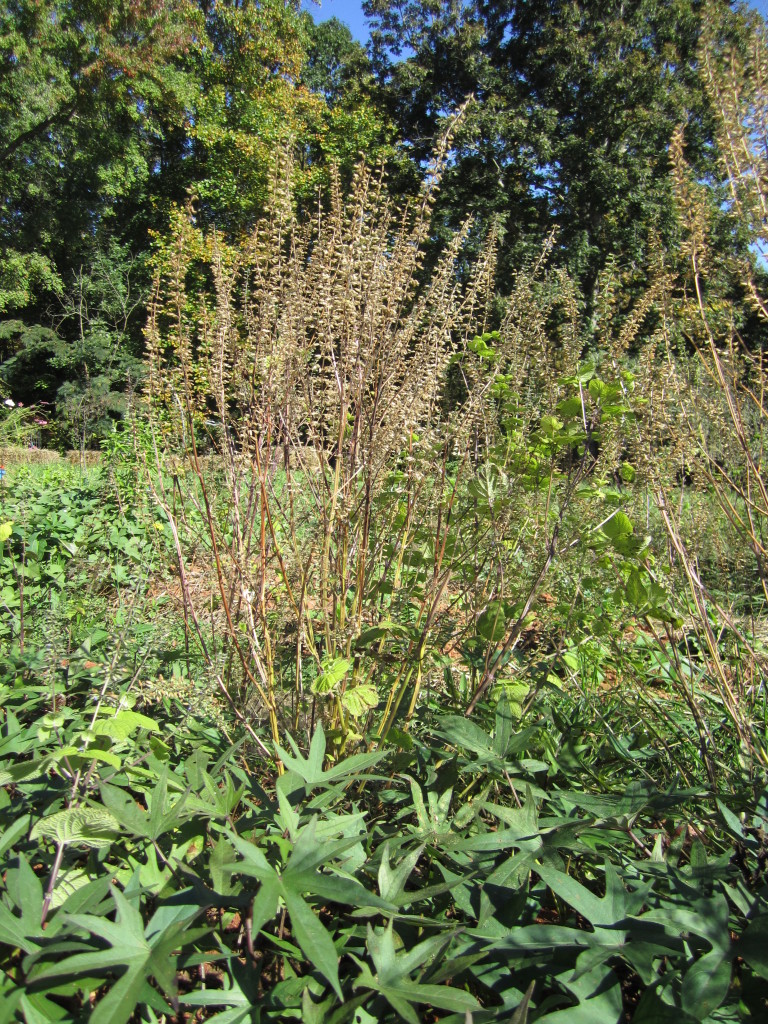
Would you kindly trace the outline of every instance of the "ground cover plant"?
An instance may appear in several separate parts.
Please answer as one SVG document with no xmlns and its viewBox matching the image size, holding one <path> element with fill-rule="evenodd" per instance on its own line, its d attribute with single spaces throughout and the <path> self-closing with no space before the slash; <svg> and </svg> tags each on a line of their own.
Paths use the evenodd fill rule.
<svg viewBox="0 0 768 1024">
<path fill-rule="evenodd" d="M 746 245 L 725 289 L 713 283 L 722 217 L 755 246 L 765 239 L 765 35 L 721 31 L 714 22 L 699 51 L 722 160 L 723 199 L 695 169 L 682 131 L 672 140 L 668 189 L 678 197 L 675 260 L 650 236 L 640 278 L 609 258 L 589 282 L 563 268 L 556 231 L 502 280 L 502 227 L 470 220 L 437 253 L 436 199 L 476 110 L 461 108 L 411 199 L 392 196 L 385 168 L 362 161 L 350 179 L 334 168 L 308 214 L 305 169 L 287 147 L 258 169 L 258 209 L 240 231 L 221 231 L 194 200 L 177 208 L 153 251 L 142 388 L 125 393 L 126 417 L 102 438 L 100 460 L 24 460 L 25 431 L 35 416 L 6 403 L 0 433 L 16 445 L 0 485 L 0 1022 L 191 1022 L 583 1022 L 759 1022 L 768 1016 L 768 721 L 766 672 L 764 280 Z"/>
</svg>

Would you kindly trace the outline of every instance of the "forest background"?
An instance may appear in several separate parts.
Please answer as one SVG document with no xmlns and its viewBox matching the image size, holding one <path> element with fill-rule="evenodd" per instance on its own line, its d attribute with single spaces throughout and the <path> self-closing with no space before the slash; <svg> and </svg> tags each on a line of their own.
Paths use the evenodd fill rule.
<svg viewBox="0 0 768 1024">
<path fill-rule="evenodd" d="M 357 157 L 385 161 L 394 194 L 415 195 L 441 128 L 470 94 L 474 99 L 455 144 L 433 219 L 434 249 L 470 215 L 476 240 L 495 222 L 502 234 L 498 283 L 536 254 L 555 225 L 560 234 L 549 260 L 574 275 L 590 318 L 599 276 L 610 260 L 621 270 L 626 298 L 642 289 L 651 246 L 661 247 L 672 261 L 681 243 L 673 202 L 668 153 L 673 131 L 684 123 L 686 155 L 700 179 L 715 182 L 719 174 L 707 93 L 697 66 L 697 50 L 710 9 L 701 3 L 548 5 L 380 4 L 369 0 L 371 43 L 367 53 L 335 19 L 315 25 L 310 14 L 288 4 L 192 5 L 172 10 L 161 3 L 121 5 L 8 4 L 2 19 L 4 66 L 0 103 L 3 128 L 0 293 L 2 378 L 8 396 L 27 405 L 47 403 L 47 442 L 94 447 L 126 410 L 126 397 L 139 383 L 153 256 L 169 228 L 172 211 L 194 196 L 199 222 L 235 239 L 250 231 L 263 208 L 270 156 L 283 144 L 296 148 L 296 201 L 310 206 L 332 163 L 348 179 Z M 718 287 L 728 293 L 726 263 L 750 244 L 723 216 L 720 240 L 723 267 Z M 757 16 L 748 9 L 719 5 L 737 35 Z"/>
</svg>

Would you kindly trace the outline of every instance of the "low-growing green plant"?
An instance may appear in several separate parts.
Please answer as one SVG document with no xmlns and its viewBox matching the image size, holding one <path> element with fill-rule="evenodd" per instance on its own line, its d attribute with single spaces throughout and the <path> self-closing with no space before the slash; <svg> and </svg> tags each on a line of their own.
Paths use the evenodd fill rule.
<svg viewBox="0 0 768 1024">
<path fill-rule="evenodd" d="M 639 750 L 594 743 L 595 719 L 577 719 L 556 691 L 520 722 L 504 698 L 476 721 L 444 714 L 414 732 L 409 746 L 331 759 L 322 725 L 304 754 L 294 742 L 254 775 L 250 742 L 222 704 L 220 721 L 170 700 L 150 708 L 136 701 L 133 681 L 95 674 L 81 654 L 71 660 L 68 679 L 43 680 L 34 659 L 2 667 L 3 720 L 0 739 L 0 947 L 2 1010 L 6 1020 L 127 1022 L 194 1013 L 202 1020 L 412 1021 L 579 1020 L 615 1024 L 623 1018 L 701 1022 L 760 1019 L 768 993 L 765 947 L 765 796 L 743 819 L 724 803 L 705 810 L 700 787 L 681 789 L 634 778 Z"/>
<path fill-rule="evenodd" d="M 0 640 L 23 651 L 25 643 L 42 644 L 51 641 L 51 631 L 58 633 L 55 643 L 60 656 L 66 656 L 70 648 L 77 646 L 100 614 L 110 620 L 109 606 L 123 593 L 127 604 L 137 599 L 162 555 L 160 535 L 140 512 L 119 515 L 108 486 L 98 471 L 87 475 L 64 467 L 19 469 L 4 485 L 0 499 L 0 600 L 5 613 L 0 624 Z"/>
</svg>

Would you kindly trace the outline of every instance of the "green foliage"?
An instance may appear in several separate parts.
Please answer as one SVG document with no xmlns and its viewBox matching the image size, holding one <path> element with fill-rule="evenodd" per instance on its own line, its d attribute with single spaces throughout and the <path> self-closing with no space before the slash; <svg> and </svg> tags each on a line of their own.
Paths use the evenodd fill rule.
<svg viewBox="0 0 768 1024">
<path fill-rule="evenodd" d="M 503 700 L 485 725 L 442 715 L 420 731 L 410 750 L 356 755 L 326 767 L 326 738 L 318 728 L 306 756 L 279 751 L 287 771 L 270 782 L 270 765 L 253 762 L 254 749 L 200 714 L 193 716 L 173 701 L 155 706 L 151 717 L 128 709 L 131 688 L 104 693 L 75 675 L 65 691 L 39 684 L 34 659 L 28 656 L 23 671 L 3 668 L 0 815 L 0 950 L 6 1019 L 76 1020 L 88 1007 L 94 1020 L 112 1022 L 197 1009 L 205 1020 L 271 1020 L 408 1020 L 516 1019 L 617 1021 L 628 1011 L 634 1020 L 678 1018 L 692 1022 L 758 1018 L 765 992 L 763 840 L 768 805 L 764 794 L 745 820 L 722 801 L 711 812 L 693 803 L 701 792 L 632 779 L 632 759 L 598 743 L 568 762 L 576 735 L 557 731 L 562 698 L 544 699 L 524 723 L 516 723 Z M 94 740 L 109 735 L 115 763 L 95 757 Z M 597 771 L 613 775 L 607 790 L 587 784 Z M 67 699 L 59 712 L 44 711 L 64 691 Z M 94 723 L 124 723 L 104 733 Z M 163 736 L 164 758 L 151 742 Z"/>
<path fill-rule="evenodd" d="M 0 12 L 6 201 L 0 304 L 19 313 L 0 328 L 3 387 L 26 405 L 3 404 L 0 441 L 16 445 L 0 495 L 0 1022 L 306 1021 L 321 1024 L 746 1022 L 763 1020 L 768 999 L 766 638 L 763 350 L 738 333 L 748 308 L 765 313 L 755 264 L 740 266 L 746 296 L 723 293 L 734 265 L 711 258 L 764 235 L 763 120 L 764 38 L 745 15 L 722 9 L 693 51 L 704 7 L 671 5 L 559 4 L 499 5 L 381 4 L 374 57 L 388 89 L 376 95 L 367 58 L 336 22 L 317 28 L 290 3 L 206 4 L 178 16 L 160 3 L 128 7 L 19 3 Z M 103 447 L 98 471 L 24 467 L 25 442 L 47 417 L 26 403 L 55 393 L 58 435 Z M 361 147 L 395 165 L 383 108 L 408 125 L 421 187 L 417 202 L 392 202 L 382 169 L 353 164 Z M 200 193 L 154 247 L 145 392 L 133 401 L 147 284 L 146 233 L 194 181 Z M 730 203 L 714 189 L 709 140 L 735 138 L 753 158 L 748 174 L 726 164 Z M 524 252 L 555 211 L 566 221 L 497 297 L 498 256 Z M 418 151 L 433 126 L 472 85 L 478 87 L 425 173 Z M 479 191 L 478 217 L 435 256 L 453 216 Z M 687 104 L 693 114 L 673 138 L 674 179 L 665 174 L 665 140 Z M 381 55 L 407 31 L 413 54 L 387 69 Z M 511 209 L 515 222 L 480 239 L 479 221 Z M 41 171 L 37 205 L 27 202 L 31 167 Z"/>
<path fill-rule="evenodd" d="M 0 267 L 0 310 L 20 310 L 46 302 L 69 287 L 71 276 L 90 262 L 102 234 L 130 235 L 131 221 L 146 191 L 165 133 L 181 120 L 184 88 L 173 61 L 189 43 L 188 9 L 151 0 L 128 4 L 94 4 L 53 2 L 4 4 L 0 10 L 0 41 L 4 71 L 0 88 L 0 120 L 3 126 L 0 184 L 5 199 L 0 223 L 3 257 Z M 122 222 L 114 229 L 106 226 L 113 217 Z"/>
<path fill-rule="evenodd" d="M 89 478 L 70 470 L 20 470 L 9 480 L 4 480 L 2 494 L 3 542 L 0 557 L 0 599 L 4 612 L 0 626 L 0 637 L 8 649 L 42 642 L 51 631 L 57 631 L 62 657 L 72 644 L 77 647 L 88 636 L 93 621 L 115 594 L 127 588 L 138 598 L 160 556 L 158 532 L 141 517 L 120 517 L 107 484 L 96 473 Z"/>
<path fill-rule="evenodd" d="M 744 38 L 742 17 L 727 3 L 643 0 L 630 6 L 615 0 L 596 2 L 454 3 L 449 0 L 366 0 L 363 6 L 370 22 L 373 60 L 383 99 L 417 165 L 426 158 L 446 119 L 470 96 L 474 97 L 455 143 L 453 163 L 438 202 L 434 230 L 444 238 L 447 224 L 455 231 L 469 215 L 486 228 L 497 219 L 504 223 L 501 265 L 507 273 L 534 257 L 553 224 L 558 225 L 560 246 L 555 258 L 578 281 L 591 317 L 600 303 L 599 277 L 610 261 L 616 259 L 624 276 L 623 298 L 643 291 L 660 242 L 669 266 L 679 260 L 679 232 L 669 174 L 668 149 L 675 130 L 683 124 L 699 180 L 717 178 L 712 113 L 696 47 L 704 31 L 723 38 Z M 722 234 L 719 246 L 732 251 L 734 240 Z"/>
</svg>

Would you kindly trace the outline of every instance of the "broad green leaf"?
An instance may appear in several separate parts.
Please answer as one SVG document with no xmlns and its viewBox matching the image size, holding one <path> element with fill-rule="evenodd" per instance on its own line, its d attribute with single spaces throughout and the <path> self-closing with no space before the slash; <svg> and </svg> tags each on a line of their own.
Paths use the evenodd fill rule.
<svg viewBox="0 0 768 1024">
<path fill-rule="evenodd" d="M 619 510 L 606 522 L 602 526 L 603 533 L 613 542 L 632 535 L 634 531 L 633 526 L 628 516 L 623 511 Z"/>
<path fill-rule="evenodd" d="M 758 976 L 768 981 L 768 913 L 764 912 L 752 920 L 738 940 L 736 950 L 739 956 L 746 960 Z"/>
<path fill-rule="evenodd" d="M 65 845 L 84 845 L 94 848 L 107 848 L 120 836 L 120 823 L 105 807 L 81 806 L 66 809 L 49 816 L 36 823 L 30 834 L 30 839 L 46 838 Z"/>
<path fill-rule="evenodd" d="M 4 786 L 20 782 L 35 776 L 42 774 L 46 767 L 49 763 L 49 759 L 25 761 L 0 770 L 0 786 Z"/>
<path fill-rule="evenodd" d="M 637 569 L 632 568 L 626 586 L 626 595 L 628 602 L 638 608 L 647 602 L 648 595 L 640 574 Z"/>
<path fill-rule="evenodd" d="M 130 710 L 122 710 L 113 716 L 97 720 L 92 729 L 96 735 L 104 735 L 118 741 L 126 739 L 139 729 L 145 729 L 151 732 L 159 731 L 159 726 L 154 720 L 146 716 Z"/>
<path fill-rule="evenodd" d="M 92 884 L 93 880 L 87 869 L 74 867 L 67 871 L 62 871 L 58 876 L 51 900 L 51 909 L 57 909 L 65 903 L 80 890 Z"/>
<path fill-rule="evenodd" d="M 693 1017 L 703 1020 L 720 1007 L 726 997 L 730 986 L 732 970 L 730 959 L 724 958 L 720 950 L 716 950 L 703 956 L 688 969 L 683 978 L 681 993 L 683 1009 Z"/>
<path fill-rule="evenodd" d="M 610 386 L 598 378 L 594 377 L 589 381 L 588 388 L 590 395 L 595 401 L 599 401 L 610 395 L 615 390 Z"/>
<path fill-rule="evenodd" d="M 6 522 L 1 524 L 0 525 L 0 543 L 3 543 L 9 539 L 13 531 L 13 522 Z"/>
<path fill-rule="evenodd" d="M 552 415 L 546 415 L 541 418 L 540 426 L 543 433 L 549 437 L 553 437 L 557 432 L 563 428 L 563 422 Z"/>
<path fill-rule="evenodd" d="M 345 677 L 352 667 L 352 662 L 348 659 L 339 657 L 331 659 L 324 659 L 321 673 L 313 682 L 311 686 L 312 693 L 323 694 L 332 692 L 335 688 Z"/>
<path fill-rule="evenodd" d="M 93 745 L 83 747 L 73 746 L 63 747 L 56 751 L 51 760 L 58 764 L 66 757 L 78 767 L 85 763 L 89 763 L 93 761 L 99 761 L 107 764 L 114 768 L 119 769 L 122 764 L 121 758 L 109 750 L 102 750 Z"/>
<path fill-rule="evenodd" d="M 584 412 L 581 397 L 572 397 L 559 402 L 556 408 L 558 413 L 565 418 L 578 417 L 582 417 Z"/>
<path fill-rule="evenodd" d="M 404 628 L 388 620 L 384 620 L 376 626 L 363 631 L 356 639 L 353 644 L 355 649 L 360 649 L 370 645 L 389 635 L 402 635 L 407 632 Z"/>
<path fill-rule="evenodd" d="M 360 718 L 377 705 L 379 700 L 375 686 L 368 684 L 359 684 L 345 691 L 341 698 L 341 702 L 354 718 Z"/>
<path fill-rule="evenodd" d="M 502 601 L 495 600 L 490 602 L 477 619 L 477 633 L 490 643 L 494 644 L 498 643 L 504 638 L 506 630 L 506 617 L 504 605 Z"/>
</svg>

